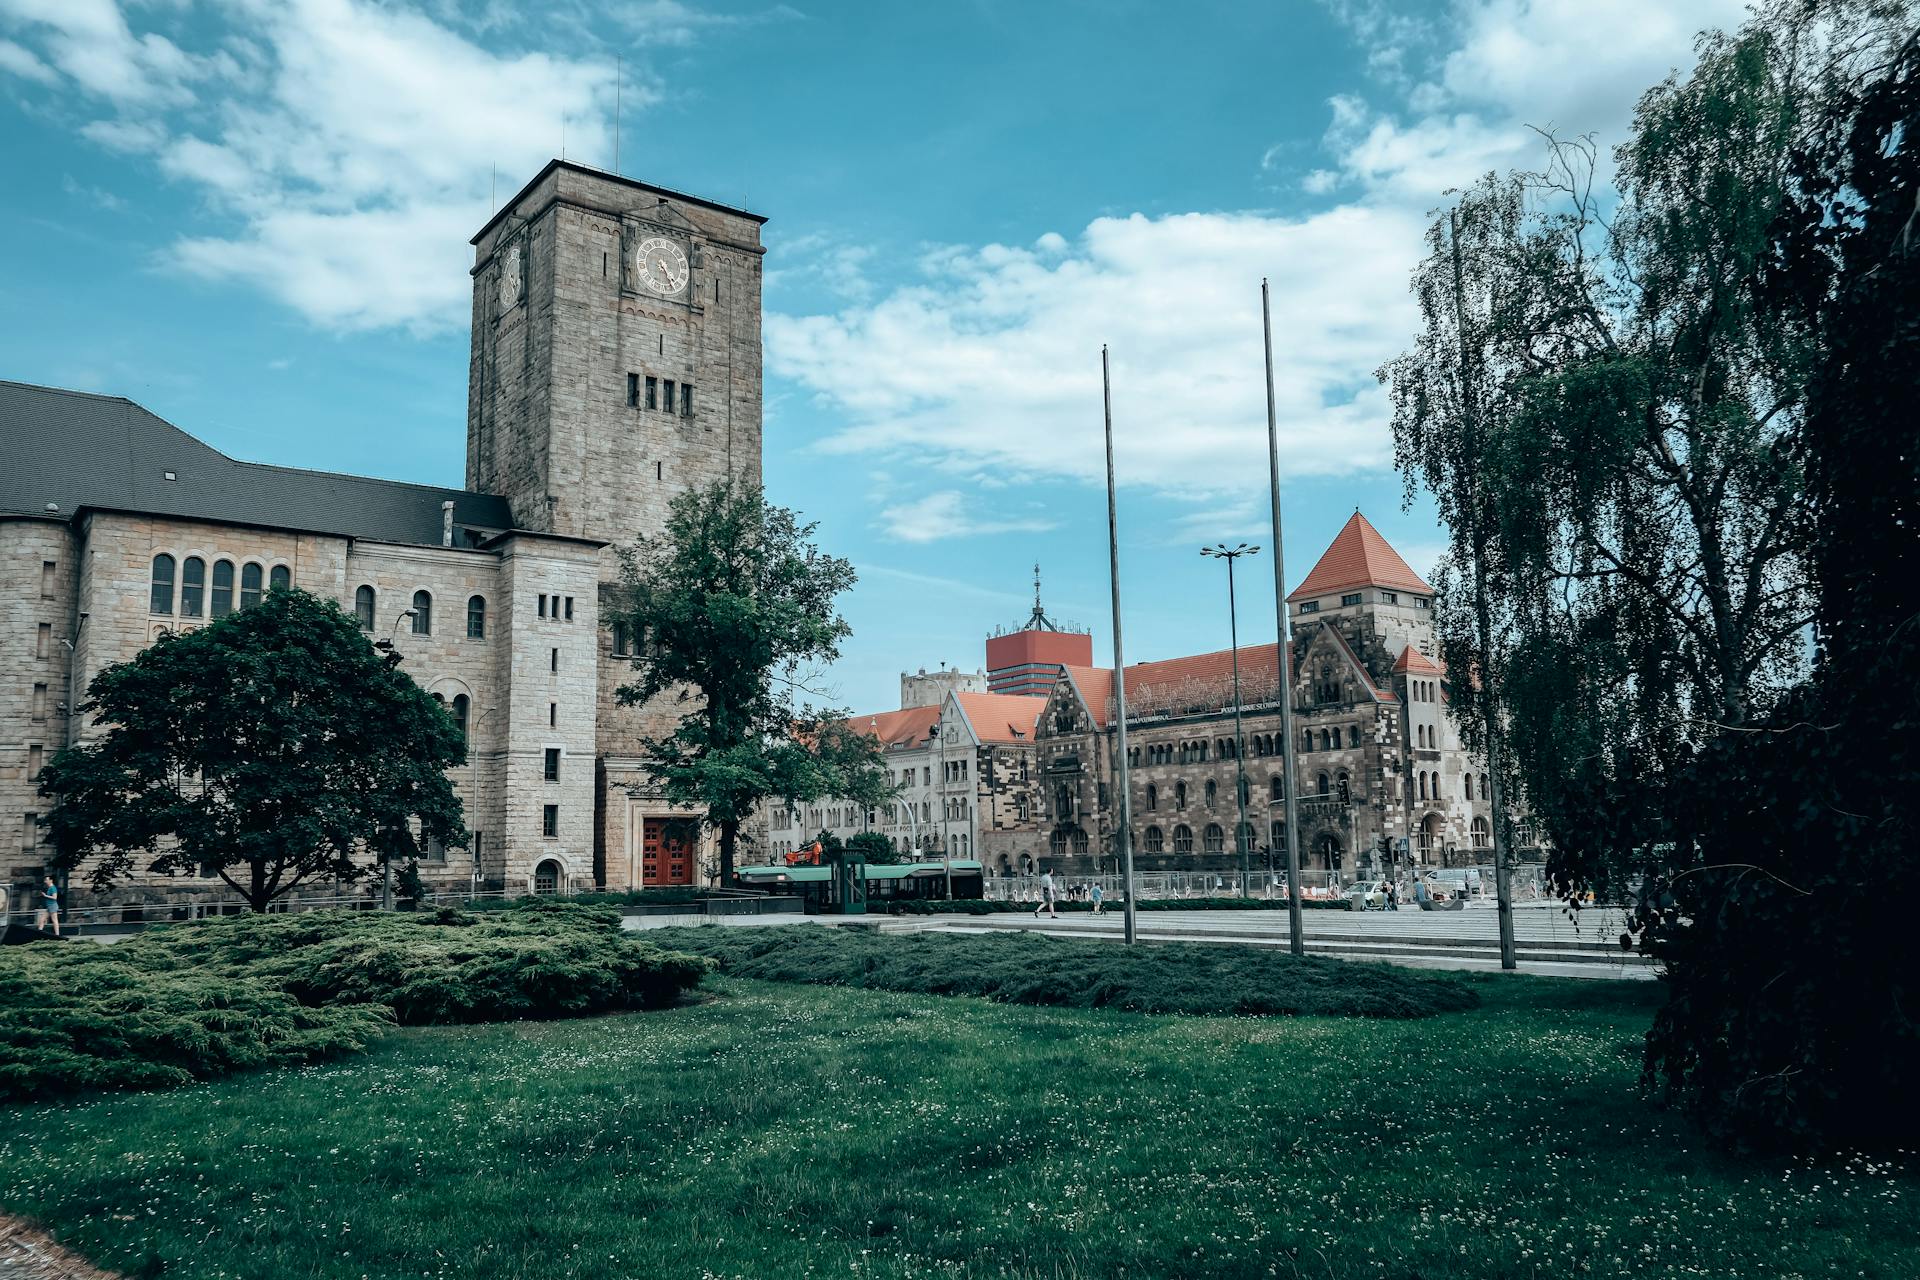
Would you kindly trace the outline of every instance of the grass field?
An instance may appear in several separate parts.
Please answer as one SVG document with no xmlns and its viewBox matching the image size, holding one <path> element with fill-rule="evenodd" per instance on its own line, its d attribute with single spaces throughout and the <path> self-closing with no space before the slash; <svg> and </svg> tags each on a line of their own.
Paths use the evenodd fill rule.
<svg viewBox="0 0 1920 1280">
<path fill-rule="evenodd" d="M 97 1262 L 138 1276 L 291 1277 L 1272 1277 L 1867 1277 L 1903 1280 L 1920 1273 L 1920 1183 L 1910 1162 L 1730 1160 L 1634 1098 L 1637 1041 L 1656 993 L 1649 985 L 1479 977 L 1482 1008 L 1417 1020 L 1157 1017 L 1106 1010 L 1036 1009 L 965 999 L 715 979 L 705 1002 L 664 1011 L 574 1021 L 398 1030 L 365 1056 L 156 1093 L 10 1108 L 0 1121 L 0 1209 L 30 1216 Z"/>
</svg>

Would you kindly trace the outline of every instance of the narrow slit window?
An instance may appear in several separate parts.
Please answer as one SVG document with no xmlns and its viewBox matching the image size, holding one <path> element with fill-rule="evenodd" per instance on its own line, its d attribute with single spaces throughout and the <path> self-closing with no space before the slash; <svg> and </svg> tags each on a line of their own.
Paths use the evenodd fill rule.
<svg viewBox="0 0 1920 1280">
<path fill-rule="evenodd" d="M 639 399 L 639 375 L 635 373 L 627 373 L 626 403 L 630 407 L 638 407 Z"/>
</svg>

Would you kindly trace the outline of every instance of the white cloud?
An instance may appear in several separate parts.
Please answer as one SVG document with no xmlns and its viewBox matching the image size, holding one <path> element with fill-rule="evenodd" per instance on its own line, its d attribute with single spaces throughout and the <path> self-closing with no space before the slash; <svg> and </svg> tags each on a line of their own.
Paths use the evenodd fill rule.
<svg viewBox="0 0 1920 1280">
<path fill-rule="evenodd" d="M 1405 282 L 1418 248 L 1418 221 L 1398 211 L 1346 207 L 1299 220 L 1241 213 L 1099 219 L 1053 251 L 998 245 L 929 253 L 922 281 L 838 314 L 768 317 L 769 365 L 838 410 L 847 423 L 821 445 L 827 450 L 915 456 L 954 474 L 998 478 L 1069 477 L 1093 482 L 1103 475 L 1100 344 L 1111 344 L 1117 467 L 1123 480 L 1202 500 L 1239 491 L 1266 474 L 1265 396 L 1258 283 L 1263 274 L 1273 282 L 1277 390 L 1284 465 L 1292 477 L 1378 468 L 1387 462 L 1384 400 L 1370 375 L 1413 323 Z"/>
<path fill-rule="evenodd" d="M 44 85 L 59 84 L 59 75 L 27 49 L 12 41 L 0 40 L 0 71 Z"/>
<path fill-rule="evenodd" d="M 469 308 L 467 239 L 489 216 L 496 168 L 503 198 L 554 154 L 604 161 L 609 151 L 614 70 L 611 58 L 493 51 L 416 10 L 372 0 L 234 0 L 222 10 L 232 27 L 208 50 L 185 52 L 162 33 L 135 29 L 172 16 L 151 6 L 118 8 L 109 0 L 0 0 L 0 26 L 17 28 L 23 52 L 64 75 L 82 100 L 106 98 L 116 113 L 81 126 L 83 137 L 116 152 L 150 155 L 168 177 L 202 190 L 230 226 L 179 240 L 164 256 L 165 265 L 210 278 L 241 281 L 280 299 L 319 325 L 348 329 L 391 326 L 430 330 L 464 324 Z M 659 94 L 631 67 L 621 96 L 628 109 L 643 111 Z"/>
<path fill-rule="evenodd" d="M 1013 532 L 1038 532 L 1056 527 L 1056 522 L 1038 518 L 1009 517 L 980 511 L 978 499 L 970 499 L 955 489 L 931 493 L 918 501 L 886 508 L 879 512 L 879 525 L 889 537 L 901 541 L 921 543 L 956 537 Z"/>
<path fill-rule="evenodd" d="M 0 19 L 40 42 L 45 60 L 89 94 L 121 105 L 180 104 L 192 99 L 189 83 L 200 74 L 199 64 L 164 35 L 158 33 L 134 34 L 114 0 L 0 0 Z"/>
</svg>

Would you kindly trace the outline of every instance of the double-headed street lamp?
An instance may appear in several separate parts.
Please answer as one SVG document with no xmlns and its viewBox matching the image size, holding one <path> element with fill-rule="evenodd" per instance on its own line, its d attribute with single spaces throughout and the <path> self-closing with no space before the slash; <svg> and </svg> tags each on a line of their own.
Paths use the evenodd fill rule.
<svg viewBox="0 0 1920 1280">
<path fill-rule="evenodd" d="M 1250 896 L 1248 883 L 1250 876 L 1246 809 L 1247 787 L 1244 766 L 1244 744 L 1237 644 L 1237 605 L 1234 580 L 1234 562 L 1238 557 L 1258 554 L 1260 547 L 1243 543 L 1230 549 L 1223 543 L 1201 549 L 1202 556 L 1225 560 L 1228 569 L 1235 728 L 1236 792 L 1237 811 L 1236 842 L 1240 859 L 1241 883 L 1241 897 Z"/>
</svg>

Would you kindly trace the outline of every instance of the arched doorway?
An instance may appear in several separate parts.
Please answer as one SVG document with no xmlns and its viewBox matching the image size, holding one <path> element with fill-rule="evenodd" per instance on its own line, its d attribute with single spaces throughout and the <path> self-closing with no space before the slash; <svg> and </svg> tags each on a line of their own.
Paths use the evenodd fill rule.
<svg viewBox="0 0 1920 1280">
<path fill-rule="evenodd" d="M 533 876 L 533 891 L 537 894 L 554 894 L 558 892 L 563 874 L 560 863 L 553 859 L 546 859 L 536 865 Z"/>
<path fill-rule="evenodd" d="M 1430 812 L 1422 820 L 1418 835 L 1418 846 L 1423 861 L 1433 861 L 1436 854 L 1442 847 L 1442 819 L 1438 813 Z"/>
<path fill-rule="evenodd" d="M 1331 832 L 1322 832 L 1315 838 L 1313 846 L 1313 864 L 1316 868 L 1336 872 L 1342 870 L 1341 847 L 1339 838 Z"/>
</svg>

